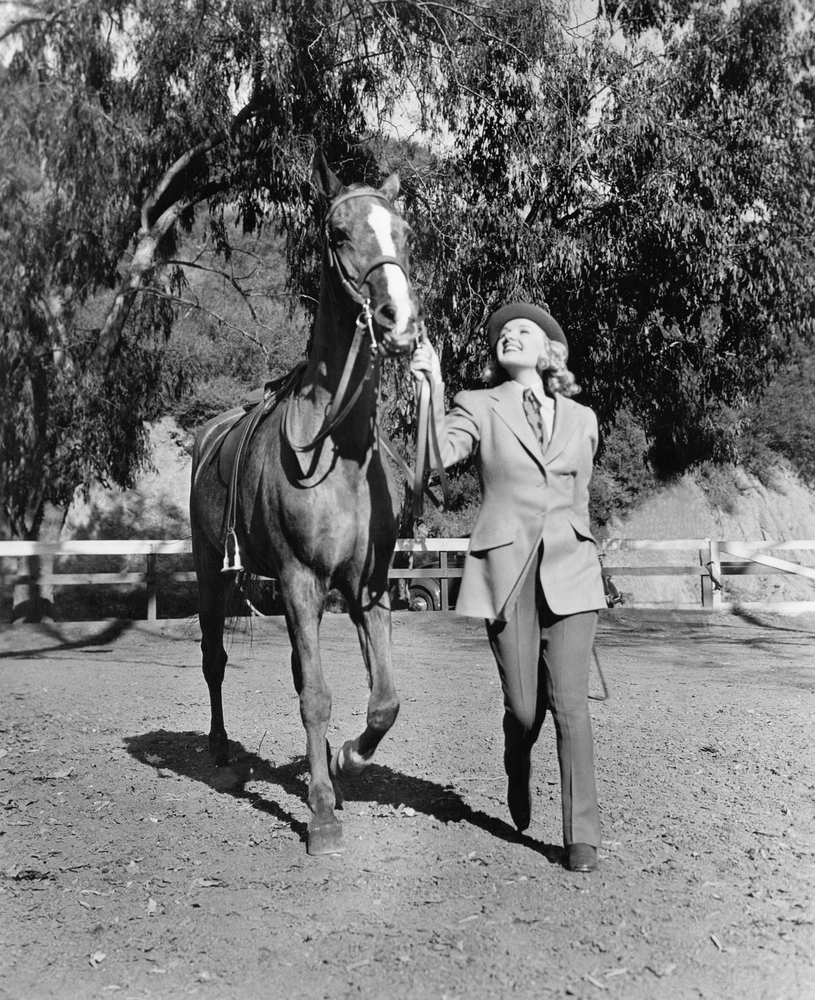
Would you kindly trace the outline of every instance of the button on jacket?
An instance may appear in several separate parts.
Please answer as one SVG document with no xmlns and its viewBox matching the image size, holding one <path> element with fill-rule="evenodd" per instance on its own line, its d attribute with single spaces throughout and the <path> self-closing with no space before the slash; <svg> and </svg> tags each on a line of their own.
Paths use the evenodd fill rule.
<svg viewBox="0 0 815 1000">
<path fill-rule="evenodd" d="M 511 617 L 519 587 L 542 542 L 541 582 L 546 602 L 555 615 L 567 615 L 606 607 L 599 558 L 589 524 L 588 488 L 598 441 L 598 424 L 593 410 L 556 393 L 554 428 L 543 454 L 523 411 L 522 386 L 509 380 L 493 388 L 459 392 L 449 413 L 444 413 L 443 384 L 434 388 L 434 409 L 442 461 L 447 467 L 473 454 L 481 485 L 482 503 L 471 537 L 455 612 L 464 615 L 504 621 Z"/>
</svg>

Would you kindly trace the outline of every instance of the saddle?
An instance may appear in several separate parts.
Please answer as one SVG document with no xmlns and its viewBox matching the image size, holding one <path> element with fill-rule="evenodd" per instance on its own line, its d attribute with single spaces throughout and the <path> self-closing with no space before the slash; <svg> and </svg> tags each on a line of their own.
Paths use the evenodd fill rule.
<svg viewBox="0 0 815 1000">
<path fill-rule="evenodd" d="M 227 489 L 225 553 L 222 572 L 241 571 L 242 567 L 235 531 L 237 512 L 237 486 L 245 454 L 250 441 L 262 421 L 292 392 L 305 368 L 306 362 L 301 362 L 292 371 L 277 379 L 268 381 L 263 387 L 250 392 L 243 404 L 244 414 L 238 418 L 225 435 L 213 459 L 217 460 L 219 478 Z"/>
<path fill-rule="evenodd" d="M 230 482 L 232 471 L 237 462 L 239 449 L 245 432 L 248 430 L 246 444 L 251 437 L 264 415 L 265 406 L 260 406 L 268 401 L 267 388 L 271 383 L 266 383 L 265 387 L 254 390 L 248 394 L 242 405 L 244 412 L 235 422 L 225 435 L 217 451 L 218 471 L 220 480 L 224 486 L 228 486 Z"/>
</svg>

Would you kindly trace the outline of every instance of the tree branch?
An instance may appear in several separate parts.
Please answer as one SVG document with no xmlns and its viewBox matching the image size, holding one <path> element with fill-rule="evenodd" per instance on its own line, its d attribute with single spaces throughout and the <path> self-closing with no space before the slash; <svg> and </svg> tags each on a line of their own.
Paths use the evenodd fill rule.
<svg viewBox="0 0 815 1000">
<path fill-rule="evenodd" d="M 214 136 L 199 143 L 176 160 L 165 172 L 150 195 L 146 198 L 141 210 L 141 226 L 132 260 L 115 296 L 99 335 L 92 359 L 106 371 L 120 340 L 136 294 L 143 286 L 146 276 L 156 265 L 156 258 L 160 242 L 185 211 L 208 198 L 215 193 L 228 187 L 228 182 L 214 182 L 185 197 L 181 197 L 172 203 L 152 222 L 151 215 L 170 186 L 194 161 L 226 142 L 248 121 L 258 104 L 254 97 L 233 119 L 228 135 Z"/>
<path fill-rule="evenodd" d="M 267 358 L 271 350 L 255 336 L 241 327 L 231 323 L 215 312 L 195 301 L 179 297 L 153 288 L 143 289 L 142 293 L 190 307 L 214 320 L 220 325 L 239 334 L 260 349 Z M 271 331 L 271 328 L 256 320 L 259 326 Z"/>
</svg>

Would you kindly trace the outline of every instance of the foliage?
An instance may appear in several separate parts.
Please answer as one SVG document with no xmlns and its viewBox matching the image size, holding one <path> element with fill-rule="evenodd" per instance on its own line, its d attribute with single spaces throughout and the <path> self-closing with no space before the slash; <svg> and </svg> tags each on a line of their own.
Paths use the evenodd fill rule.
<svg viewBox="0 0 815 1000">
<path fill-rule="evenodd" d="M 409 90 L 427 129 L 443 125 L 445 106 L 454 107 L 458 41 L 472 45 L 518 6 L 498 2 L 479 27 L 480 5 L 464 2 L 460 11 L 420 0 L 383 4 L 326 0 L 192 0 L 182 5 L 166 0 L 91 0 L 76 5 L 56 0 L 33 0 L 18 6 L 20 16 L 0 36 L 12 42 L 14 52 L 1 79 L 0 128 L 8 158 L 2 169 L 1 259 L 4 391 L 15 403 L 3 424 L 4 511 L 12 534 L 36 537 L 46 504 L 64 505 L 94 478 L 126 485 L 146 458 L 143 425 L 179 381 L 179 370 L 163 371 L 165 341 L 190 275 L 177 256 L 199 207 L 206 207 L 205 237 L 229 265 L 234 253 L 228 218 L 235 210 L 242 231 L 255 233 L 268 223 L 290 233 L 287 256 L 295 289 L 314 295 L 318 230 L 307 180 L 315 140 L 344 177 L 376 182 L 384 126 Z M 229 275 L 236 293 L 245 294 L 246 282 Z M 252 315 L 253 333 L 264 321 Z M 97 323 L 84 318 L 101 310 Z"/>
<path fill-rule="evenodd" d="M 94 478 L 126 484 L 145 458 L 144 421 L 211 378 L 209 346 L 217 342 L 226 373 L 242 381 L 264 361 L 270 373 L 302 347 L 306 312 L 316 291 L 319 227 L 308 177 L 315 142 L 344 180 L 376 181 L 398 167 L 415 240 L 414 278 L 426 300 L 429 333 L 440 350 L 449 392 L 476 382 L 486 354 L 480 329 L 495 304 L 518 295 L 546 301 L 571 338 L 571 362 L 611 444 L 622 411 L 648 438 L 650 463 L 661 473 L 734 456 L 745 428 L 744 408 L 796 346 L 814 334 L 812 10 L 785 0 L 746 0 L 741 5 L 665 0 L 607 5 L 591 32 L 580 39 L 568 30 L 568 7 L 520 0 L 439 4 L 426 0 L 191 0 L 183 5 L 167 0 L 31 0 L 5 35 L 17 46 L 0 80 L 0 128 L 7 160 L 0 167 L 0 390 L 12 401 L 2 425 L 4 509 L 14 534 L 35 537 L 45 503 L 65 504 Z M 404 444 L 412 429 L 413 389 L 405 364 L 387 368 L 388 422 Z M 284 260 L 276 234 L 285 235 L 286 283 L 267 281 L 242 252 L 241 239 L 258 238 L 258 257 Z M 201 263 L 232 298 L 215 304 L 202 293 Z M 180 315 L 188 330 L 168 354 L 167 337 Z M 253 361 L 242 367 L 238 345 L 245 335 Z"/>
<path fill-rule="evenodd" d="M 738 470 L 736 466 L 729 464 L 715 464 L 711 462 L 703 462 L 699 467 L 696 474 L 696 479 L 703 491 L 712 509 L 727 514 L 734 514 L 737 508 L 737 502 L 740 492 L 738 486 Z"/>
<path fill-rule="evenodd" d="M 649 443 L 642 428 L 627 410 L 620 410 L 616 415 L 614 423 L 605 436 L 601 460 L 595 468 L 590 487 L 590 498 L 589 507 L 592 523 L 601 528 L 616 514 L 621 514 L 634 507 L 658 489 L 660 484 L 648 461 Z"/>
<path fill-rule="evenodd" d="M 783 370 L 748 412 L 749 430 L 741 445 L 740 457 L 747 469 L 755 474 L 766 484 L 771 481 L 777 466 L 777 455 L 782 455 L 808 485 L 815 486 L 815 359 L 809 354 L 803 354 Z"/>
<path fill-rule="evenodd" d="M 522 58 L 507 45 L 497 45 L 483 67 L 493 86 L 475 88 L 463 111 L 454 160 L 446 163 L 438 185 L 432 235 L 450 264 L 426 300 L 451 390 L 476 379 L 485 351 L 472 335 L 500 300 L 520 295 L 546 302 L 565 327 L 571 343 L 571 364 L 606 430 L 623 409 L 638 419 L 651 443 L 651 463 L 665 475 L 707 459 L 733 458 L 744 430 L 743 411 L 750 398 L 766 384 L 797 342 L 810 342 L 815 328 L 813 175 L 812 22 L 799 23 L 793 3 L 754 1 L 729 10 L 716 4 L 696 4 L 692 18 L 658 53 L 644 48 L 616 49 L 599 28 L 587 46 L 572 47 L 562 34 L 541 31 L 535 60 Z"/>
</svg>

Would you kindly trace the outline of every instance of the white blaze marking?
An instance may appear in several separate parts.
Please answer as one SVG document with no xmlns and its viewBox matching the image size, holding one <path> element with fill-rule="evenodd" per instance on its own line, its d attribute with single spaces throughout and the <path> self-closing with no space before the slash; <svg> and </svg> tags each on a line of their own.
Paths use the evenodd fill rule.
<svg viewBox="0 0 815 1000">
<path fill-rule="evenodd" d="M 406 328 L 411 315 L 411 304 L 407 280 L 401 268 L 392 264 L 383 264 L 382 268 L 386 281 L 387 290 L 396 312 L 396 320 L 394 330 L 395 335 L 403 333 Z M 379 242 L 381 255 L 398 258 L 391 230 L 391 213 L 381 205 L 373 204 L 370 210 L 368 221 Z"/>
</svg>

